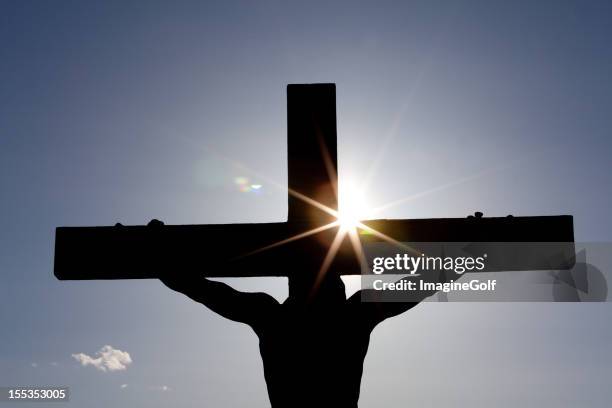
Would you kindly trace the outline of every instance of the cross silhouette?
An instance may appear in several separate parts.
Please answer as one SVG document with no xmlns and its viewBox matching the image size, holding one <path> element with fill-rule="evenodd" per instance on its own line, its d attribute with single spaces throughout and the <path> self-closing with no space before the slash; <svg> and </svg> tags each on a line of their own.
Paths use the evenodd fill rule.
<svg viewBox="0 0 612 408">
<path fill-rule="evenodd" d="M 335 84 L 295 84 L 287 86 L 288 108 L 288 221 L 273 223 L 193 225 L 113 226 L 83 227 L 57 227 L 56 232 L 54 274 L 59 279 L 132 279 L 155 278 L 170 268 L 174 273 L 187 274 L 196 273 L 211 277 L 284 276 L 320 271 L 324 264 L 326 273 L 358 274 L 362 272 L 363 260 L 347 235 L 339 234 L 337 195 L 336 100 Z M 362 243 L 387 240 L 391 242 L 463 242 L 494 243 L 503 242 L 526 243 L 518 251 L 526 250 L 532 242 L 572 243 L 561 248 L 564 253 L 563 259 L 569 259 L 568 251 L 573 252 L 573 218 L 569 215 L 528 217 L 499 217 L 485 218 L 480 213 L 477 217 L 403 220 L 367 220 L 360 224 L 368 233 L 357 235 Z M 551 264 L 551 256 L 561 250 L 553 246 L 537 256 L 520 257 L 514 245 L 511 257 L 499 254 L 498 262 L 490 263 L 488 270 L 519 270 L 552 269 L 560 265 Z M 330 259 L 330 247 L 334 247 L 334 257 Z"/>
</svg>

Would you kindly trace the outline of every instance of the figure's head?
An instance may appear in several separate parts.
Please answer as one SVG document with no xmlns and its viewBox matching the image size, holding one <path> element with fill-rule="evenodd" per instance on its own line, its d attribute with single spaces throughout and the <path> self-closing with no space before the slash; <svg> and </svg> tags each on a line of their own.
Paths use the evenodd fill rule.
<svg viewBox="0 0 612 408">
<path fill-rule="evenodd" d="M 293 276 L 289 278 L 289 299 L 293 301 L 308 303 L 340 303 L 346 301 L 346 296 L 344 283 L 338 275 L 333 273 L 329 273 L 319 279 L 314 276 L 307 275 Z"/>
</svg>

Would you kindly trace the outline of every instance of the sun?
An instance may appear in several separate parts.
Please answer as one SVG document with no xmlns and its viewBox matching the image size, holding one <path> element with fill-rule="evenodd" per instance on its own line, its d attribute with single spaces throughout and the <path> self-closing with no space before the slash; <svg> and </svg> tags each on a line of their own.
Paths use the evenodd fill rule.
<svg viewBox="0 0 612 408">
<path fill-rule="evenodd" d="M 355 229 L 360 223 L 360 221 L 368 217 L 370 210 L 363 191 L 349 184 L 346 188 L 340 188 L 339 201 L 338 222 L 342 230 L 347 231 Z"/>
</svg>

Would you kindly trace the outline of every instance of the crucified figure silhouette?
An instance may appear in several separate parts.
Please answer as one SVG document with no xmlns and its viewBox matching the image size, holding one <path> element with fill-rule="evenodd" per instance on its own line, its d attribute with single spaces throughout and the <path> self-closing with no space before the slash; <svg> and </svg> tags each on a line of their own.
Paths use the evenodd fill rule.
<svg viewBox="0 0 612 408">
<path fill-rule="evenodd" d="M 393 302 L 387 303 L 361 302 L 361 290 L 346 300 L 344 284 L 338 276 L 331 276 L 323 279 L 317 289 L 313 291 L 313 280 L 289 278 L 289 296 L 282 304 L 266 293 L 252 293 L 240 292 L 223 283 L 196 276 L 190 276 L 186 278 L 166 277 L 161 279 L 166 286 L 204 305 L 225 318 L 249 325 L 258 336 L 266 383 L 271 404 L 273 408 L 304 406 L 357 407 L 364 359 L 368 349 L 370 334 L 377 324 L 388 318 L 401 314 L 415 306 L 417 302 L 401 303 Z"/>
<path fill-rule="evenodd" d="M 340 277 L 334 274 L 329 274 L 317 283 L 313 276 L 289 277 L 289 296 L 282 304 L 266 293 L 247 293 L 238 291 L 223 283 L 192 275 L 182 277 L 168 275 L 160 279 L 166 286 L 189 297 L 228 319 L 249 325 L 259 337 L 259 345 L 269 397 L 272 407 L 357 407 L 364 359 L 366 355 L 372 330 L 383 320 L 400 314 L 414 307 L 419 302 L 361 302 L 362 290 L 347 299 L 344 285 Z"/>
</svg>

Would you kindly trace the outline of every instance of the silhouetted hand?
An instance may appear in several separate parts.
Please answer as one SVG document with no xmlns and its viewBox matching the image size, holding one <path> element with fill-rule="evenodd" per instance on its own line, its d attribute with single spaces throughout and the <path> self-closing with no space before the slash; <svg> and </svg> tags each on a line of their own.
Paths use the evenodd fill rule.
<svg viewBox="0 0 612 408">
<path fill-rule="evenodd" d="M 189 283 L 186 279 L 182 277 L 180 278 L 172 273 L 172 271 L 165 271 L 160 274 L 159 279 L 165 286 L 175 291 L 186 294 L 186 292 L 189 287 Z"/>
<path fill-rule="evenodd" d="M 162 267 L 159 277 L 160 281 L 166 286 L 171 289 L 185 294 L 185 288 L 189 286 L 189 283 L 185 277 L 175 273 L 174 271 Z M 152 219 L 147 225 L 147 227 L 153 230 L 159 230 L 165 225 L 164 222 L 157 219 Z"/>
</svg>

